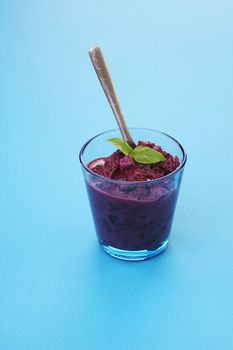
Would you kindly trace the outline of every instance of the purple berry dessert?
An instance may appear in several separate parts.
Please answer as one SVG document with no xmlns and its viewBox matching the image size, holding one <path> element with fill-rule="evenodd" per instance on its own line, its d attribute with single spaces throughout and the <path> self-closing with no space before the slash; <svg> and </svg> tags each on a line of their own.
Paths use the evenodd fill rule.
<svg viewBox="0 0 233 350">
<path fill-rule="evenodd" d="M 167 242 L 170 233 L 178 192 L 177 180 L 172 177 L 166 177 L 175 171 L 180 165 L 180 161 L 177 156 L 173 156 L 154 143 L 150 142 L 139 141 L 137 146 L 150 148 L 160 153 L 164 160 L 149 164 L 143 164 L 136 161 L 133 157 L 118 150 L 108 157 L 100 158 L 93 160 L 87 165 L 89 170 L 98 176 L 87 182 L 87 188 L 96 230 L 101 244 L 105 247 L 113 247 L 120 250 L 135 251 L 149 250 L 154 251 Z M 106 181 L 108 179 L 113 181 Z"/>
<path fill-rule="evenodd" d="M 118 125 L 119 129 L 104 132 L 90 139 L 82 148 L 80 152 L 80 157 L 97 235 L 101 246 L 107 253 L 117 258 L 127 260 L 143 260 L 156 255 L 163 251 L 167 246 L 183 171 L 186 160 L 186 154 L 181 144 L 172 137 L 164 133 L 155 130 L 143 128 L 128 128 L 117 97 L 102 51 L 99 47 L 93 47 L 88 51 L 91 61 Z M 111 144 L 106 144 L 106 139 L 119 149 L 112 154 Z M 136 140 L 151 140 L 149 141 L 138 141 L 136 145 Z M 123 139 L 117 138 L 122 135 Z"/>
</svg>

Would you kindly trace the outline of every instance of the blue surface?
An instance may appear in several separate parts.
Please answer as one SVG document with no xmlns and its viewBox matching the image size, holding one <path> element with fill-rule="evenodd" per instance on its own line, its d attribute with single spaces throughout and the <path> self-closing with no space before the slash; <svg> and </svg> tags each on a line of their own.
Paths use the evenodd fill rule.
<svg viewBox="0 0 233 350">
<path fill-rule="evenodd" d="M 233 349 L 232 321 L 233 267 L 232 202 L 232 175 L 233 49 L 232 45 L 233 23 L 233 4 L 231 0 L 221 1 L 98 1 L 27 1 L 1 0 L 0 5 L 0 152 L 1 156 L 0 227 L 0 350 L 75 349 L 122 349 L 126 350 L 169 349 Z M 173 135 L 182 142 L 188 153 L 188 160 L 178 204 L 169 248 L 160 256 L 145 262 L 129 263 L 115 260 L 100 250 L 97 244 L 87 197 L 78 160 L 78 152 L 82 144 L 91 136 L 116 126 L 87 55 L 88 48 L 95 45 L 102 47 L 106 57 L 129 125 L 155 128 Z"/>
</svg>

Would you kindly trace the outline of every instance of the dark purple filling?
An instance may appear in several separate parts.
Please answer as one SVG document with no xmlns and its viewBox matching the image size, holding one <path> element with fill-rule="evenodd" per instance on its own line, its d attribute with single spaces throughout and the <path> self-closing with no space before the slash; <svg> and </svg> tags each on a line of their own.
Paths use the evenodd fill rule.
<svg viewBox="0 0 233 350">
<path fill-rule="evenodd" d="M 160 147 L 150 142 L 139 141 L 137 146 L 147 146 L 153 148 L 161 153 L 165 156 L 166 160 L 153 164 L 140 164 L 135 162 L 133 158 L 129 156 L 125 156 L 121 151 L 117 151 L 108 157 L 99 159 L 99 163 L 95 160 L 89 163 L 88 167 L 94 172 L 102 176 L 112 179 L 116 180 L 131 181 L 143 181 L 155 179 L 165 176 L 174 171 L 180 164 L 178 157 L 174 157 Z"/>
<path fill-rule="evenodd" d="M 150 165 L 137 164 L 131 157 L 125 156 L 119 151 L 117 151 L 107 158 L 101 158 L 93 161 L 89 164 L 89 168 L 94 172 L 105 177 L 105 179 L 92 177 L 87 182 L 87 188 L 92 210 L 93 217 L 98 237 L 101 243 L 117 248 L 127 250 L 153 250 L 157 248 L 165 242 L 169 236 L 174 212 L 177 198 L 179 184 L 181 177 L 177 179 L 173 176 L 163 179 L 162 177 L 174 171 L 180 164 L 179 159 L 162 150 L 160 147 L 151 143 L 139 141 L 138 145 L 145 145 L 157 149 L 166 156 L 166 161 Z M 106 177 L 115 180 L 121 180 L 128 181 L 128 183 L 123 183 L 106 179 Z M 133 181 L 146 181 L 147 182 L 129 183 Z M 157 181 L 148 181 L 158 178 L 162 178 Z"/>
</svg>

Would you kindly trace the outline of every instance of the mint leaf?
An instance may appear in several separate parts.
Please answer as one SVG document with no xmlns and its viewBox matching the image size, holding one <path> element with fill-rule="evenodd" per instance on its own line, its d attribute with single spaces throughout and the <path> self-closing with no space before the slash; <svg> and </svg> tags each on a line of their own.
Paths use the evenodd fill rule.
<svg viewBox="0 0 233 350">
<path fill-rule="evenodd" d="M 114 144 L 120 151 L 126 155 L 130 155 L 131 157 L 135 159 L 136 162 L 143 164 L 151 164 L 166 160 L 162 153 L 159 152 L 152 148 L 145 146 L 137 146 L 137 147 L 133 149 L 128 143 L 123 140 L 119 138 L 111 138 L 106 141 L 108 141 Z"/>
<path fill-rule="evenodd" d="M 133 150 L 132 157 L 139 163 L 146 164 L 150 164 L 155 163 L 166 160 L 166 159 L 163 155 L 163 154 L 157 151 L 152 148 L 145 146 L 138 146 Z"/>
<path fill-rule="evenodd" d="M 119 138 L 111 138 L 106 141 L 108 141 L 112 143 L 122 152 L 126 155 L 128 155 L 132 153 L 133 152 L 133 148 L 126 142 L 123 140 Z"/>
</svg>

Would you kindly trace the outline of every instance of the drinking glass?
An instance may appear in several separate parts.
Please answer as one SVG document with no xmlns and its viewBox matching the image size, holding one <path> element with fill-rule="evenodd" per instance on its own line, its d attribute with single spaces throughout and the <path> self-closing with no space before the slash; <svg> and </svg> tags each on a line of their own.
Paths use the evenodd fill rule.
<svg viewBox="0 0 233 350">
<path fill-rule="evenodd" d="M 96 164 L 103 162 L 103 158 L 108 156 L 116 150 L 112 144 L 106 140 L 113 137 L 121 137 L 120 130 L 113 130 L 102 133 L 92 138 L 85 143 L 80 152 L 80 160 L 82 167 L 90 203 L 94 224 L 99 242 L 104 251 L 116 258 L 135 261 L 142 260 L 152 257 L 160 253 L 167 247 L 181 182 L 187 156 L 181 144 L 172 137 L 164 133 L 155 130 L 140 128 L 130 128 L 131 135 L 136 143 L 138 140 L 149 141 L 155 143 L 174 156 L 178 157 L 180 161 L 180 166 L 173 172 L 163 177 L 151 180 L 130 182 L 129 181 L 113 180 L 99 175 L 93 172 L 88 168 L 88 164 L 92 161 L 96 159 Z"/>
</svg>

